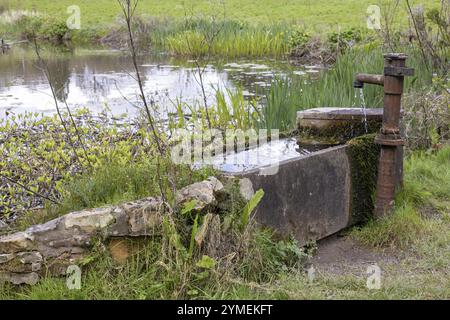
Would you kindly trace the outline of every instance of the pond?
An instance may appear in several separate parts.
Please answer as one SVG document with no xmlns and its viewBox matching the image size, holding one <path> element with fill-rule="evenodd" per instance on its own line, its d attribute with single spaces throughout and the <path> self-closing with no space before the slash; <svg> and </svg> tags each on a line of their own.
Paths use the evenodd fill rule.
<svg viewBox="0 0 450 320">
<path fill-rule="evenodd" d="M 53 49 L 42 50 L 48 66 L 59 103 L 66 101 L 71 109 L 86 107 L 94 112 L 106 112 L 115 117 L 133 117 L 139 113 L 139 109 L 132 105 L 138 102 L 138 87 L 133 75 L 134 71 L 131 60 L 126 53 L 118 51 L 91 49 Z M 26 46 L 18 46 L 0 56 L 0 119 L 12 113 L 34 112 L 49 114 L 56 112 L 55 104 L 47 80 L 42 71 L 37 66 L 37 59 L 33 49 Z M 208 103 L 214 104 L 216 90 L 241 88 L 247 98 L 263 94 L 273 78 L 289 76 L 307 79 L 317 77 L 319 67 L 311 66 L 297 66 L 289 60 L 283 61 L 269 59 L 214 61 L 207 66 L 203 75 Z M 180 101 L 192 106 L 202 103 L 202 93 L 195 61 L 174 58 L 163 54 L 145 56 L 139 62 L 144 82 L 144 89 L 148 98 L 164 112 L 174 112 L 176 103 Z"/>
</svg>

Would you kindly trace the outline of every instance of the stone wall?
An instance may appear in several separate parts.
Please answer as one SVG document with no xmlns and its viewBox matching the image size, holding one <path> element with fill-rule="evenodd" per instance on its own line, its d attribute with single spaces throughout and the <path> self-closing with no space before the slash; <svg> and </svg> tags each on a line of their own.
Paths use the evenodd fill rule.
<svg viewBox="0 0 450 320">
<path fill-rule="evenodd" d="M 160 231 L 164 204 L 160 197 L 152 197 L 115 206 L 110 206 L 70 213 L 41 225 L 32 226 L 27 230 L 0 237 L 0 281 L 6 281 L 16 284 L 36 284 L 42 274 L 49 272 L 55 275 L 61 275 L 65 274 L 67 267 L 88 254 L 90 249 L 97 240 L 103 241 L 109 238 L 120 237 L 135 237 L 152 235 Z M 202 182 L 195 183 L 180 190 L 176 196 L 176 204 L 180 206 L 195 199 L 197 210 L 207 210 L 217 204 L 217 198 L 224 188 L 223 184 L 216 178 L 212 177 Z"/>
<path fill-rule="evenodd" d="M 348 227 L 351 221 L 352 193 L 352 180 L 350 160 L 348 153 L 349 146 L 345 145 L 327 149 L 304 156 L 300 156 L 280 163 L 272 170 L 267 169 L 268 172 L 276 172 L 276 174 L 264 175 L 258 169 L 235 175 L 241 178 L 248 178 L 252 183 L 255 190 L 260 189 L 265 190 L 265 195 L 258 207 L 256 219 L 260 224 L 274 228 L 281 237 L 292 235 L 297 239 L 300 245 L 304 245 L 311 241 L 321 239 Z"/>
</svg>

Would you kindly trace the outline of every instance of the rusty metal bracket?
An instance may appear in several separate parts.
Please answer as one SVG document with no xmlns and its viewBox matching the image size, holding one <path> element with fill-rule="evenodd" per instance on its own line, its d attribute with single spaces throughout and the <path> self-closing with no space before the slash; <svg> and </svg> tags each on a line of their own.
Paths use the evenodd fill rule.
<svg viewBox="0 0 450 320">
<path fill-rule="evenodd" d="M 395 147 L 404 145 L 405 142 L 403 138 L 402 138 L 398 135 L 379 134 L 379 135 L 376 136 L 375 141 L 377 144 L 385 146 L 390 146 Z"/>
<path fill-rule="evenodd" d="M 414 76 L 415 71 L 413 68 L 399 67 L 386 66 L 384 69 L 384 75 L 389 76 L 403 77 L 406 76 Z"/>
</svg>

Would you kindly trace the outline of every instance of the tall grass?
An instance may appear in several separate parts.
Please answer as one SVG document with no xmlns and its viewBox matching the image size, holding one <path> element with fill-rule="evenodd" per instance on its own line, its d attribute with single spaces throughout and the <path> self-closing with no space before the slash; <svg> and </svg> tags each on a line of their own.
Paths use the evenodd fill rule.
<svg viewBox="0 0 450 320">
<path fill-rule="evenodd" d="M 356 74 L 359 73 L 365 73 L 382 74 L 384 69 L 384 60 L 383 55 L 385 52 L 375 44 L 372 44 L 350 50 L 339 57 L 335 65 L 329 70 L 323 72 L 318 80 L 308 83 L 299 83 L 302 87 L 298 88 L 303 92 L 298 106 L 302 109 L 312 107 L 351 107 L 358 103 L 359 97 L 355 97 L 355 91 L 352 85 Z M 431 76 L 424 66 L 421 62 L 419 54 L 416 50 L 404 48 L 409 55 L 407 63 L 409 67 L 415 68 L 416 76 L 405 79 L 405 91 L 431 83 Z M 368 108 L 383 107 L 383 88 L 375 85 L 365 85 L 363 90 L 366 103 Z"/>
<path fill-rule="evenodd" d="M 247 100 L 242 89 L 239 87 L 233 90 L 228 88 L 224 91 L 217 89 L 215 94 L 216 98 L 215 104 L 209 105 L 210 109 L 209 114 L 212 127 L 224 130 L 229 129 L 240 129 L 245 130 L 257 127 L 260 120 L 260 115 L 257 109 L 257 99 Z M 175 105 L 178 113 L 169 115 L 170 130 L 181 128 L 193 127 L 207 128 L 207 117 L 204 105 L 192 105 L 186 104 L 178 100 Z M 185 116 L 187 112 L 190 116 Z"/>
<path fill-rule="evenodd" d="M 187 56 L 200 56 L 208 54 L 224 56 L 232 58 L 245 56 L 250 57 L 275 56 L 281 56 L 289 52 L 289 48 L 288 39 L 290 27 L 284 24 L 256 25 L 251 25 L 231 20 L 225 20 L 214 23 L 201 19 L 178 24 L 174 34 L 167 37 L 164 43 L 169 52 L 173 54 Z M 205 35 L 212 35 L 216 35 L 211 42 L 205 41 Z"/>
<path fill-rule="evenodd" d="M 384 69 L 383 50 L 374 44 L 347 50 L 345 54 L 339 56 L 336 64 L 329 69 L 321 71 L 317 79 L 296 79 L 292 77 L 274 80 L 269 91 L 266 96 L 267 103 L 262 112 L 261 126 L 283 130 L 293 129 L 295 122 L 295 111 L 319 107 L 363 107 L 357 89 L 352 88 L 356 73 L 365 73 L 382 74 Z M 415 49 L 405 48 L 405 52 L 409 55 L 407 65 L 414 68 L 416 76 L 405 79 L 405 92 L 429 85 L 432 81 L 432 76 L 427 70 L 421 59 L 419 52 Z M 370 85 L 365 85 L 363 90 L 365 103 L 368 108 L 382 108 L 384 93 L 382 86 Z"/>
<path fill-rule="evenodd" d="M 352 88 L 356 73 L 363 73 L 382 74 L 384 69 L 383 49 L 373 44 L 350 49 L 339 56 L 336 64 L 329 69 L 323 69 L 317 77 L 302 77 L 291 75 L 275 78 L 265 92 L 262 92 L 262 97 L 250 100 L 244 98 L 242 89 L 221 91 L 216 91 L 216 104 L 211 106 L 211 117 L 214 127 L 247 129 L 251 127 L 273 129 L 278 129 L 283 132 L 294 129 L 296 121 L 296 111 L 320 107 L 328 107 L 357 108 L 362 107 L 359 89 Z M 405 79 L 405 92 L 415 91 L 428 85 L 432 82 L 432 76 L 426 69 L 417 50 L 405 47 L 405 52 L 409 54 L 407 65 L 414 68 L 416 75 Z M 371 85 L 365 85 L 363 89 L 364 99 L 367 108 L 383 108 L 384 89 L 380 86 Z M 205 123 L 205 111 L 189 106 L 192 116 L 189 120 L 193 123 Z M 177 127 L 184 127 L 185 123 L 181 106 L 179 106 L 179 119 Z"/>
<path fill-rule="evenodd" d="M 296 120 L 296 112 L 298 108 L 302 93 L 297 86 L 297 82 L 287 78 L 286 79 L 278 78 L 273 81 L 271 86 L 265 96 L 266 100 L 266 105 L 263 107 L 261 112 L 260 127 L 270 129 L 278 129 L 282 131 L 286 131 L 294 127 Z"/>
</svg>

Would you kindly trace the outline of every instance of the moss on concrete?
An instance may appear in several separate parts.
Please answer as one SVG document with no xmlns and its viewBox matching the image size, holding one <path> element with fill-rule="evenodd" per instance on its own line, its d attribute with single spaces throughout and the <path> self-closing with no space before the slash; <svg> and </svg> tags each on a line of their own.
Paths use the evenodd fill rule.
<svg viewBox="0 0 450 320">
<path fill-rule="evenodd" d="M 364 122 L 343 120 L 344 121 L 333 121 L 334 124 L 323 128 L 305 127 L 300 127 L 299 130 L 298 141 L 299 145 L 325 145 L 330 146 L 343 144 L 355 137 L 367 134 Z M 368 120 L 367 125 L 367 133 L 374 133 L 378 132 L 381 126 L 381 122 L 378 120 Z"/>
<path fill-rule="evenodd" d="M 347 143 L 350 147 L 348 150 L 351 164 L 352 186 L 352 204 L 351 209 L 352 215 L 351 220 L 352 224 L 362 223 L 368 220 L 372 217 L 374 206 L 374 198 L 376 189 L 378 162 L 380 151 L 380 146 L 375 143 L 375 134 L 369 134 L 352 139 Z"/>
</svg>

